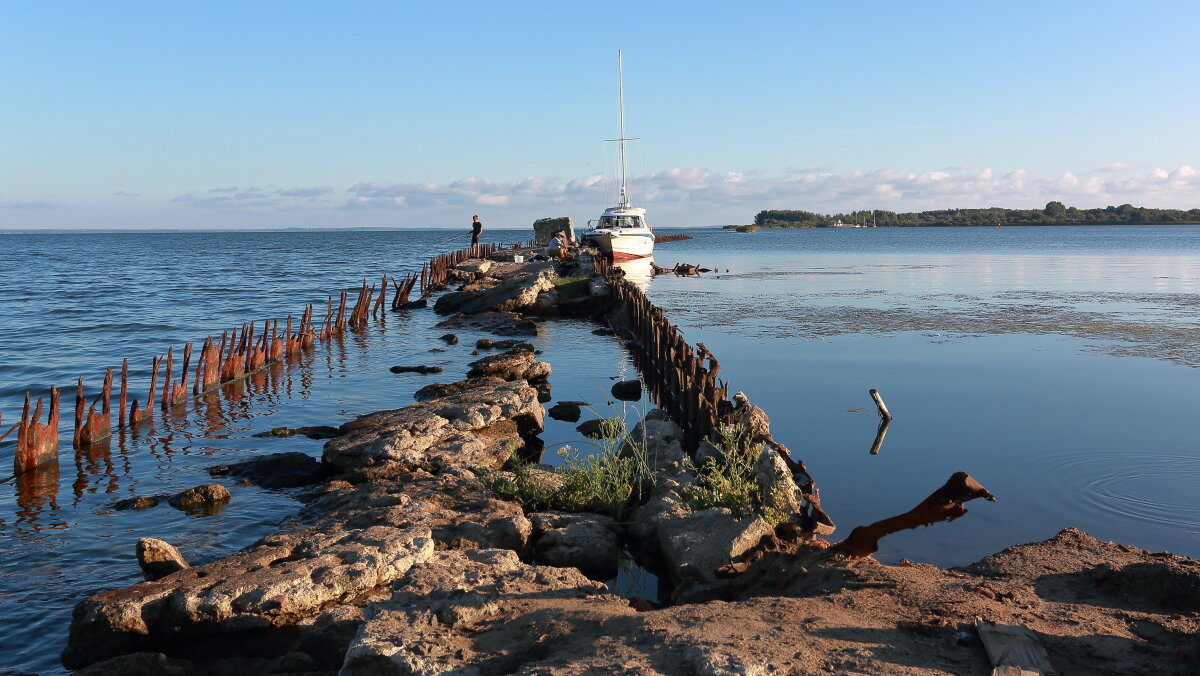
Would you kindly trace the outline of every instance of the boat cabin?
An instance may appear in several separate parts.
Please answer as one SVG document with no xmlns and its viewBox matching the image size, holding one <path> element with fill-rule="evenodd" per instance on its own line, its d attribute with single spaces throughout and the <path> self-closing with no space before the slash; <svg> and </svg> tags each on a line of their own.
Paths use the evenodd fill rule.
<svg viewBox="0 0 1200 676">
<path fill-rule="evenodd" d="M 589 221 L 589 227 L 596 229 L 630 229 L 634 228 L 649 229 L 646 223 L 643 209 L 637 208 L 623 209 L 618 211 L 612 209 L 606 210 L 599 220 Z"/>
</svg>

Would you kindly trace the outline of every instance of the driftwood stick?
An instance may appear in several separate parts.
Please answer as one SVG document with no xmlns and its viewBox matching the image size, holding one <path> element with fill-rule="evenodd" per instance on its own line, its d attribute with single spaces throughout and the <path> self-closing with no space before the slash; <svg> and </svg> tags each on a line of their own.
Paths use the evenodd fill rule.
<svg viewBox="0 0 1200 676">
<path fill-rule="evenodd" d="M 870 450 L 870 455 L 877 455 L 881 449 L 881 447 L 886 436 L 890 422 L 888 419 L 882 419 L 878 428 L 876 436 Z"/>
</svg>

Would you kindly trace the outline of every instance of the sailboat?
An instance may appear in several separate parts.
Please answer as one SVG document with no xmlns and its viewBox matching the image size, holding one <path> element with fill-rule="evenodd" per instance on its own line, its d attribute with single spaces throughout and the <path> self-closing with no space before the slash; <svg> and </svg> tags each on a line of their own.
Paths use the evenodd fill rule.
<svg viewBox="0 0 1200 676">
<path fill-rule="evenodd" d="M 588 229 L 581 235 L 584 243 L 591 242 L 605 255 L 616 261 L 629 260 L 651 256 L 656 238 L 647 223 L 645 209 L 633 206 L 629 197 L 627 182 L 626 142 L 634 139 L 625 137 L 625 123 L 623 95 L 622 53 L 618 50 L 618 84 L 619 138 L 610 140 L 619 143 L 621 180 L 618 204 L 605 210 L 599 219 L 588 221 Z"/>
</svg>

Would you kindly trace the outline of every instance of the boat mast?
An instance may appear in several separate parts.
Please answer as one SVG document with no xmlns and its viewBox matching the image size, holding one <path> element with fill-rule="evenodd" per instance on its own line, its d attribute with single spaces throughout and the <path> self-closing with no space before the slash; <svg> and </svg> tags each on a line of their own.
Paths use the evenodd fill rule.
<svg viewBox="0 0 1200 676">
<path fill-rule="evenodd" d="M 620 206 L 626 207 L 630 206 L 627 189 L 627 168 L 625 126 L 623 96 L 623 83 L 622 52 L 618 49 L 618 92 L 619 114 L 619 148 L 621 168 Z"/>
<path fill-rule="evenodd" d="M 618 49 L 618 97 L 619 119 L 619 138 L 606 140 L 611 141 L 617 141 L 619 145 L 619 150 L 621 169 L 621 183 L 618 207 L 626 208 L 631 206 L 628 194 L 627 181 L 628 172 L 626 154 L 626 141 L 639 140 L 635 138 L 626 138 L 625 129 L 623 92 L 622 51 Z"/>
</svg>

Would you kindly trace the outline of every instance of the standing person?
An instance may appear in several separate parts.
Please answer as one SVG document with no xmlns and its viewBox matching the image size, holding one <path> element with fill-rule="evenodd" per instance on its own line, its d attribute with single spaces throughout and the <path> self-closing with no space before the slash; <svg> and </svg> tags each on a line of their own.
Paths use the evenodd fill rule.
<svg viewBox="0 0 1200 676">
<path fill-rule="evenodd" d="M 479 244 L 481 235 L 483 230 L 483 225 L 478 215 L 473 216 L 471 245 L 475 245 Z"/>
</svg>

